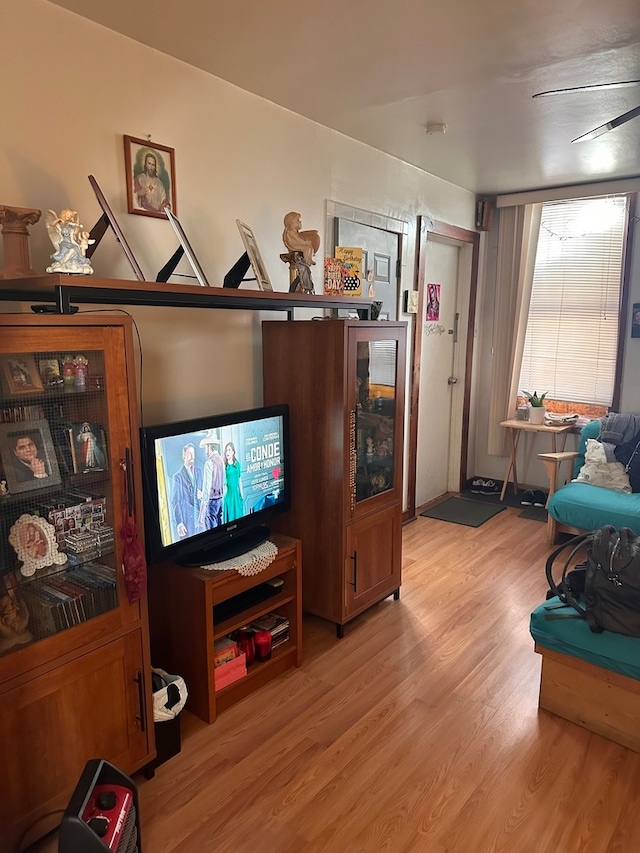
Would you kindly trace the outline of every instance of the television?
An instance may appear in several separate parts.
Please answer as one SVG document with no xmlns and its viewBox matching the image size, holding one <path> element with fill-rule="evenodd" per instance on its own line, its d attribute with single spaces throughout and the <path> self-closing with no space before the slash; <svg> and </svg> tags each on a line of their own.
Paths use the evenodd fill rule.
<svg viewBox="0 0 640 853">
<path fill-rule="evenodd" d="M 291 503 L 291 485 L 288 405 L 282 404 L 141 428 L 141 440 L 146 550 L 148 562 L 170 561 L 187 566 L 201 566 L 223 561 L 247 552 L 268 538 L 270 531 L 266 523 L 273 515 L 288 510 Z"/>
</svg>

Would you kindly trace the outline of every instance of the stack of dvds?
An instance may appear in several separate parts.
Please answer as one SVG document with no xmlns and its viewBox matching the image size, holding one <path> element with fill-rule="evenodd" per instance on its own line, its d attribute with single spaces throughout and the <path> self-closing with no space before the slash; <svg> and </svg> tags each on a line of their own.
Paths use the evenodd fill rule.
<svg viewBox="0 0 640 853">
<path fill-rule="evenodd" d="M 46 576 L 37 583 L 25 584 L 23 593 L 27 599 L 31 616 L 30 629 L 36 639 L 40 639 L 86 621 L 117 606 L 117 593 L 115 572 L 112 568 L 94 563 L 86 563 L 79 567 Z"/>
<path fill-rule="evenodd" d="M 252 622 L 250 628 L 256 633 L 259 631 L 267 631 L 271 634 L 272 640 L 272 649 L 274 649 L 288 640 L 290 635 L 290 624 L 288 618 L 280 614 L 272 612 Z"/>
</svg>

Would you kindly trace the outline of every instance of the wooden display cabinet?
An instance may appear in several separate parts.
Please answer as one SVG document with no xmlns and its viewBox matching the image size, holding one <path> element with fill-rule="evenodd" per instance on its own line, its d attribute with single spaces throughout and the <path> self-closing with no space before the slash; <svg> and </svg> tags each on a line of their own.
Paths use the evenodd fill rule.
<svg viewBox="0 0 640 853">
<path fill-rule="evenodd" d="M 236 570 L 222 572 L 184 567 L 171 563 L 154 564 L 150 569 L 151 627 L 154 657 L 167 663 L 164 668 L 180 674 L 184 679 L 188 689 L 187 709 L 208 723 L 212 723 L 219 712 L 231 706 L 293 665 L 298 666 L 302 663 L 301 577 L 301 545 L 299 541 L 279 535 L 270 538 L 278 548 L 278 555 L 266 569 L 253 576 L 242 576 Z M 214 642 L 272 611 L 285 616 L 289 621 L 289 639 L 274 650 L 270 661 L 249 663 L 247 676 L 218 691 L 214 688 Z M 247 604 L 236 598 L 259 587 L 274 578 L 281 578 L 284 583 L 275 595 Z M 236 613 L 216 617 L 216 609 L 225 604 Z M 230 607 L 239 600 L 238 608 Z"/>
<path fill-rule="evenodd" d="M 344 625 L 368 607 L 393 593 L 397 599 L 401 582 L 402 473 L 406 331 L 405 323 L 337 320 L 268 322 L 263 322 L 263 376 L 265 405 L 289 403 L 291 419 L 292 510 L 273 520 L 273 528 L 301 539 L 305 555 L 303 577 L 303 609 L 337 623 L 338 637 L 343 635 Z"/>
<path fill-rule="evenodd" d="M 87 761 L 99 755 L 129 774 L 148 764 L 154 756 L 147 599 L 129 603 L 122 573 L 122 509 L 128 493 L 138 511 L 138 533 L 142 536 L 137 414 L 131 320 L 109 316 L 39 317 L 21 314 L 0 316 L 0 471 L 10 493 L 0 497 L 0 739 L 5 787 L 0 802 L 0 824 L 7 849 L 12 849 L 25 831 L 30 842 L 59 822 L 59 815 L 49 814 L 65 807 Z M 31 461 L 35 450 L 41 463 Z"/>
</svg>

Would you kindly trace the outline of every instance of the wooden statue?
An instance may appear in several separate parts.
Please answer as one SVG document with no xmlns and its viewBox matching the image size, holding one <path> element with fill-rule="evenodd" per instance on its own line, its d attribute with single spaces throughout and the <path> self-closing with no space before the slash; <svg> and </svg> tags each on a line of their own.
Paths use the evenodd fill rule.
<svg viewBox="0 0 640 853">
<path fill-rule="evenodd" d="M 292 252 L 301 252 L 304 260 L 307 265 L 315 265 L 313 257 L 319 248 L 320 242 L 319 234 L 317 230 L 310 230 L 302 231 L 302 226 L 301 215 L 297 212 L 291 211 L 284 218 L 284 222 L 283 241 L 286 247 Z"/>
<path fill-rule="evenodd" d="M 301 214 L 292 210 L 284 218 L 283 242 L 290 252 L 279 255 L 283 261 L 289 263 L 290 273 L 290 293 L 299 289 L 307 293 L 314 293 L 314 285 L 311 275 L 310 265 L 315 265 L 313 258 L 320 246 L 320 238 L 317 230 L 302 230 Z"/>
</svg>

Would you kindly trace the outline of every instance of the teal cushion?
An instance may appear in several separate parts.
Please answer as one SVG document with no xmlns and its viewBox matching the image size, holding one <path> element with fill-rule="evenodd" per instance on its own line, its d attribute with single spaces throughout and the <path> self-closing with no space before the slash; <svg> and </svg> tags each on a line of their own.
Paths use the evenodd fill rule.
<svg viewBox="0 0 640 853">
<path fill-rule="evenodd" d="M 562 523 L 584 530 L 594 530 L 611 523 L 615 528 L 630 527 L 636 535 L 640 535 L 640 493 L 628 494 L 580 482 L 570 482 L 556 491 L 549 500 L 547 510 L 552 517 Z"/>
<path fill-rule="evenodd" d="M 543 647 L 568 655 L 580 658 L 602 668 L 636 679 L 640 679 L 640 638 L 628 637 L 608 631 L 598 634 L 592 633 L 586 622 L 569 606 L 563 606 L 557 597 L 549 600 L 535 608 L 530 617 L 530 632 L 535 641 Z M 567 613 L 567 618 L 546 620 L 546 614 L 562 615 Z"/>
</svg>

